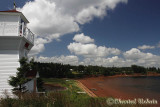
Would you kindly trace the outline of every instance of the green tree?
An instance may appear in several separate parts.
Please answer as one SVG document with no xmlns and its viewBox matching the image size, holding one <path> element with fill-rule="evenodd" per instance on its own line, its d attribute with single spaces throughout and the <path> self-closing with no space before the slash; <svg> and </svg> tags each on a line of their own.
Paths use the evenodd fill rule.
<svg viewBox="0 0 160 107">
<path fill-rule="evenodd" d="M 23 58 L 25 57 L 21 58 L 19 61 L 20 63 L 20 67 L 16 69 L 20 72 L 18 72 L 17 71 L 16 76 L 11 76 L 9 81 L 8 81 L 10 85 L 14 87 L 13 91 L 14 91 L 17 92 L 15 91 L 23 92 L 25 89 L 26 88 L 22 85 L 25 84 L 28 80 L 25 76 L 25 75 L 31 68 L 30 64 L 28 62 L 27 58 Z"/>
<path fill-rule="evenodd" d="M 139 73 L 146 74 L 147 73 L 146 68 L 142 67 L 143 66 L 132 65 L 131 67 L 134 73 Z"/>
</svg>

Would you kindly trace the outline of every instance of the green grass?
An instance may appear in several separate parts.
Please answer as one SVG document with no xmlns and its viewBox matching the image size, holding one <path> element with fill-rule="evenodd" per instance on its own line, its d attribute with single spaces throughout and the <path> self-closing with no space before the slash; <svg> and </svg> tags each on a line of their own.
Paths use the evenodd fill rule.
<svg viewBox="0 0 160 107">
<path fill-rule="evenodd" d="M 45 79 L 46 78 L 43 79 L 44 83 L 51 84 L 58 84 L 59 85 L 67 88 L 68 89 L 60 92 L 63 93 L 67 95 L 68 97 L 69 95 L 70 100 L 73 101 L 77 101 L 77 102 L 82 99 L 86 99 L 90 98 L 87 93 L 85 94 L 80 94 L 76 92 L 82 92 L 83 90 L 78 87 L 76 81 L 71 79 L 61 79 L 55 78 Z"/>
</svg>

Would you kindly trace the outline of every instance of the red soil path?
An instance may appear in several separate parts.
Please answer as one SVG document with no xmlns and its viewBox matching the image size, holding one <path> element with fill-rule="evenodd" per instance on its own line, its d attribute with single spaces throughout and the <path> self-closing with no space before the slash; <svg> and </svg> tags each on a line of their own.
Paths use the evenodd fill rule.
<svg viewBox="0 0 160 107">
<path fill-rule="evenodd" d="M 95 94 L 84 85 L 79 81 L 77 81 L 77 83 L 78 87 L 79 87 L 84 91 L 91 97 L 97 97 Z"/>
</svg>

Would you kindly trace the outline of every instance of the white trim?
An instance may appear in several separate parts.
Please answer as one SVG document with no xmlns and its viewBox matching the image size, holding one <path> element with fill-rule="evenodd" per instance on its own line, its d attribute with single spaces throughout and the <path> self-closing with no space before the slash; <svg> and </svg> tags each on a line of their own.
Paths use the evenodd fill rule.
<svg viewBox="0 0 160 107">
<path fill-rule="evenodd" d="M 0 12 L 0 14 L 5 15 L 19 15 L 26 23 L 30 23 L 29 22 L 25 16 L 24 17 L 23 13 L 19 12 Z"/>
</svg>

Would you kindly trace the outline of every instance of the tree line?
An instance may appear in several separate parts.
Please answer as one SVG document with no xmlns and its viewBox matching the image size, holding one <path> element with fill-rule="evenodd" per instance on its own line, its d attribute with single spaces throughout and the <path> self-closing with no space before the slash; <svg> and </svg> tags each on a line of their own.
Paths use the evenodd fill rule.
<svg viewBox="0 0 160 107">
<path fill-rule="evenodd" d="M 135 73 L 146 74 L 148 73 L 146 72 L 151 72 L 160 73 L 160 68 L 152 67 L 144 68 L 146 67 L 135 65 L 130 66 L 132 67 L 111 67 L 95 66 L 89 65 L 87 66 L 83 65 L 75 66 L 67 64 L 66 65 L 59 63 L 48 63 L 32 62 L 35 70 L 36 69 L 39 73 L 41 78 L 73 78 L 89 76 L 98 76 L 102 75 L 106 76 L 110 76 L 123 74 L 130 75 Z"/>
</svg>

